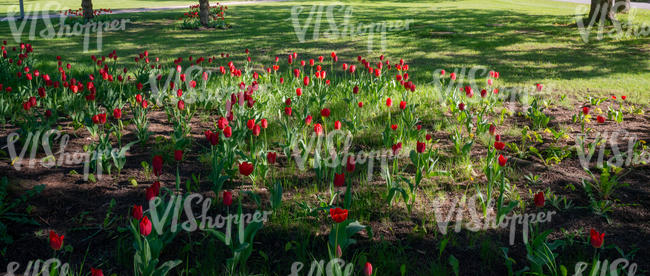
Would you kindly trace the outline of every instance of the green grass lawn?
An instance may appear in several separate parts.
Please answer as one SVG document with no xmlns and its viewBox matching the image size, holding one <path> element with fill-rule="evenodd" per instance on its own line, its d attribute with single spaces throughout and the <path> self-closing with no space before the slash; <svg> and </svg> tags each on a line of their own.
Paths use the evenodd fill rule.
<svg viewBox="0 0 650 276">
<path fill-rule="evenodd" d="M 253 55 L 269 60 L 273 56 L 295 51 L 305 58 L 337 52 L 343 62 L 350 62 L 358 55 L 375 57 L 383 54 L 392 59 L 402 58 L 411 65 L 412 75 L 420 86 L 426 86 L 436 69 L 452 70 L 465 67 L 484 66 L 500 72 L 506 86 L 529 86 L 539 82 L 557 93 L 612 94 L 629 94 L 647 103 L 650 86 L 650 36 L 625 38 L 617 40 L 606 37 L 602 40 L 591 39 L 589 43 L 583 42 L 575 22 L 576 4 L 542 0 L 530 1 L 404 1 L 397 3 L 389 1 L 343 1 L 353 11 L 350 21 L 353 26 L 388 21 L 413 19 L 407 31 L 386 32 L 386 48 L 382 52 L 378 35 L 374 35 L 372 51 L 368 51 L 368 35 L 354 35 L 336 39 L 321 38 L 311 41 L 313 26 L 307 33 L 307 41 L 299 42 L 290 19 L 292 7 L 305 5 L 300 22 L 304 24 L 311 2 L 280 2 L 230 7 L 228 17 L 233 29 L 192 31 L 176 28 L 174 23 L 182 14 L 183 10 L 114 15 L 117 19 L 126 18 L 131 20 L 125 31 L 103 33 L 103 51 L 82 52 L 82 37 L 68 37 L 51 40 L 40 39 L 28 40 L 27 31 L 23 32 L 22 40 L 33 44 L 44 66 L 53 66 L 56 54 L 85 65 L 89 55 L 105 54 L 115 49 L 120 56 L 132 60 L 133 56 L 145 50 L 169 62 L 179 56 L 213 56 L 223 52 L 241 56 L 245 48 L 251 49 Z M 177 5 L 183 3 L 172 1 L 95 1 L 95 7 L 127 8 Z M 637 10 L 634 17 L 634 23 L 650 25 L 650 11 Z M 0 24 L 0 38 L 11 39 L 11 29 L 6 21 Z M 336 12 L 334 18 L 340 29 L 344 19 L 343 12 Z M 328 23 L 323 13 L 321 34 L 328 29 Z M 63 5 L 78 6 L 72 1 L 63 1 Z M 620 20 L 627 23 L 627 16 L 619 15 Z M 91 34 L 91 49 L 96 48 Z M 3 9 L 12 2 L 5 1 Z"/>
</svg>

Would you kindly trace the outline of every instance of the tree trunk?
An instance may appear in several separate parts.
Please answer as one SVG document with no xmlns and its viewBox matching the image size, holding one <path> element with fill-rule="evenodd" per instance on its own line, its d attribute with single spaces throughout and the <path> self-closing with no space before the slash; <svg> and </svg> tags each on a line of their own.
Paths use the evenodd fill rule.
<svg viewBox="0 0 650 276">
<path fill-rule="evenodd" d="M 199 0 L 199 11 L 200 21 L 203 26 L 208 26 L 209 20 L 209 11 L 210 7 L 209 4 L 209 0 Z"/>
<path fill-rule="evenodd" d="M 601 23 L 610 22 L 610 23 L 616 21 L 614 6 L 614 0 L 591 0 L 591 4 L 589 16 L 589 20 Z"/>
<path fill-rule="evenodd" d="M 628 13 L 631 7 L 630 0 L 616 0 L 616 6 L 617 12 L 622 13 Z"/>
<path fill-rule="evenodd" d="M 94 17 L 92 4 L 92 0 L 82 0 L 82 5 L 84 19 L 90 20 L 91 19 Z"/>
</svg>

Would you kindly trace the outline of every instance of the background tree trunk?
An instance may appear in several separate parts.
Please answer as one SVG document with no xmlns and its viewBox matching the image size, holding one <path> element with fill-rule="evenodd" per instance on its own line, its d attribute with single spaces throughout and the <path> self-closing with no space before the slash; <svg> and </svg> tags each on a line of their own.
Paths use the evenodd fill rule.
<svg viewBox="0 0 650 276">
<path fill-rule="evenodd" d="M 83 11 L 83 15 L 85 19 L 91 19 L 94 17 L 92 4 L 92 0 L 82 0 L 82 6 L 81 4 Z"/>
<path fill-rule="evenodd" d="M 616 0 L 617 8 L 617 12 L 622 13 L 628 13 L 631 7 L 630 0 Z"/>
<path fill-rule="evenodd" d="M 209 0 L 199 0 L 199 11 L 200 21 L 203 26 L 208 26 L 209 20 L 209 11 L 210 7 L 209 4 Z"/>
<path fill-rule="evenodd" d="M 613 8 L 615 0 L 591 0 L 591 4 L 589 16 L 589 21 L 593 20 L 600 23 L 611 22 L 616 21 L 615 13 L 617 12 Z M 622 0 L 625 1 L 627 0 Z"/>
</svg>

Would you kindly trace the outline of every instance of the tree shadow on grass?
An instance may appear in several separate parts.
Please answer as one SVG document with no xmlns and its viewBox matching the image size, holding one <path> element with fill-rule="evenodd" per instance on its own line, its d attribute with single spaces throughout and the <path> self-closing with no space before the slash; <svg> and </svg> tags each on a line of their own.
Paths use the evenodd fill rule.
<svg viewBox="0 0 650 276">
<path fill-rule="evenodd" d="M 155 57 L 160 51 L 167 54 L 160 57 L 165 63 L 179 56 L 217 56 L 221 53 L 229 53 L 235 61 L 244 61 L 244 49 L 250 49 L 255 62 L 269 64 L 275 56 L 281 56 L 284 60 L 286 53 L 299 52 L 299 59 L 315 58 L 319 55 L 325 56 L 331 51 L 336 51 L 340 58 L 340 62 L 353 62 L 357 55 L 374 57 L 383 53 L 392 58 L 404 57 L 415 73 L 412 78 L 418 82 L 428 82 L 432 72 L 439 68 L 450 69 L 483 65 L 501 72 L 504 79 L 511 82 L 526 82 L 532 79 L 549 78 L 564 80 L 584 79 L 604 77 L 610 74 L 649 73 L 648 53 L 641 50 L 643 43 L 650 42 L 650 38 L 616 41 L 608 38 L 600 41 L 594 40 L 587 44 L 582 41 L 572 16 L 534 15 L 509 11 L 466 9 L 440 9 L 403 14 L 386 12 L 380 7 L 355 6 L 352 26 L 366 26 L 373 23 L 413 18 L 414 22 L 407 31 L 387 32 L 385 52 L 380 49 L 381 40 L 377 34 L 373 41 L 373 50 L 368 52 L 368 34 L 327 40 L 322 34 L 328 30 L 328 23 L 324 15 L 317 39 L 313 40 L 314 24 L 306 31 L 306 41 L 301 42 L 296 34 L 296 29 L 291 20 L 291 6 L 275 5 L 264 7 L 264 13 L 258 13 L 260 7 L 250 6 L 239 6 L 231 10 L 229 21 L 234 27 L 228 30 L 182 30 L 174 27 L 174 21 L 182 14 L 183 10 L 123 15 L 117 18 L 127 18 L 132 21 L 124 32 L 104 32 L 102 52 L 97 51 L 84 53 L 82 47 L 83 37 L 74 37 L 56 41 L 56 45 L 65 51 L 65 58 L 84 62 L 89 54 L 101 54 L 115 49 L 121 57 L 127 58 L 126 62 L 133 62 L 131 57 L 148 49 Z M 53 41 L 41 39 L 32 42 L 47 66 L 56 66 L 54 55 L 59 51 L 46 51 Z M 341 32 L 344 14 L 335 14 L 335 20 Z M 7 25 L 1 25 L 0 32 L 11 33 Z M 91 49 L 96 41 L 95 36 L 90 35 Z M 301 15 L 300 24 L 306 23 L 306 15 Z"/>
</svg>

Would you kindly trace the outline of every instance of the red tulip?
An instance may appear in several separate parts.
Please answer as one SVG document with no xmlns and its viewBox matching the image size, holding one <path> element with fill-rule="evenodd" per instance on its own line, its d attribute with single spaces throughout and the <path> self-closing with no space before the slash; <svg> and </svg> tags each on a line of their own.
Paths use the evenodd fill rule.
<svg viewBox="0 0 650 276">
<path fill-rule="evenodd" d="M 489 132 L 491 135 L 495 135 L 496 130 L 496 126 L 492 124 L 489 127 Z"/>
<path fill-rule="evenodd" d="M 175 150 L 174 153 L 174 157 L 175 161 L 179 162 L 182 161 L 183 155 L 183 151 L 181 150 Z"/>
<path fill-rule="evenodd" d="M 233 201 L 232 194 L 232 192 L 228 191 L 224 191 L 223 194 L 223 204 L 226 206 L 231 206 Z"/>
<path fill-rule="evenodd" d="M 142 206 L 138 205 L 134 205 L 132 211 L 132 217 L 137 220 L 140 220 L 143 216 L 143 210 Z"/>
<path fill-rule="evenodd" d="M 334 129 L 337 130 L 339 130 L 341 127 L 341 122 L 337 120 L 338 121 L 335 121 L 334 125 Z"/>
<path fill-rule="evenodd" d="M 358 94 L 359 90 L 359 87 L 357 86 L 356 85 L 353 89 L 353 93 L 356 94 Z"/>
<path fill-rule="evenodd" d="M 305 118 L 305 125 L 310 125 L 312 121 L 312 117 L 313 116 L 309 115 Z"/>
<path fill-rule="evenodd" d="M 364 275 L 367 276 L 371 276 L 373 274 L 373 270 L 372 266 L 370 262 L 366 262 L 365 266 L 364 267 Z"/>
<path fill-rule="evenodd" d="M 474 94 L 473 89 L 469 86 L 465 86 L 465 88 L 464 89 L 467 97 L 472 98 Z"/>
<path fill-rule="evenodd" d="M 232 135 L 232 128 L 230 126 L 226 126 L 223 131 L 223 133 L 226 138 L 230 138 Z"/>
<path fill-rule="evenodd" d="M 330 116 L 330 110 L 327 108 L 323 108 L 321 111 L 321 116 L 326 118 Z"/>
<path fill-rule="evenodd" d="M 303 79 L 303 82 L 304 86 L 308 86 L 310 81 L 309 77 L 307 76 L 306 75 Z"/>
<path fill-rule="evenodd" d="M 98 116 L 98 123 L 101 124 L 105 124 L 107 119 L 107 115 L 106 113 L 103 113 L 95 115 Z"/>
<path fill-rule="evenodd" d="M 145 191 L 147 201 L 151 200 L 155 197 L 157 197 L 160 193 L 160 182 L 157 181 L 150 185 Z"/>
<path fill-rule="evenodd" d="M 223 130 L 228 124 L 228 120 L 226 118 L 222 117 L 221 116 L 218 120 L 217 125 L 219 129 Z"/>
<path fill-rule="evenodd" d="M 277 153 L 273 152 L 268 152 L 267 155 L 267 162 L 270 164 L 274 164 L 276 163 Z"/>
<path fill-rule="evenodd" d="M 255 124 L 252 131 L 252 134 L 257 137 L 257 135 L 258 137 L 261 131 L 261 128 L 259 124 Z"/>
<path fill-rule="evenodd" d="M 602 116 L 598 115 L 600 116 L 597 116 L 597 122 L 603 124 L 601 123 L 605 123 L 606 119 Z"/>
<path fill-rule="evenodd" d="M 534 198 L 534 202 L 535 206 L 540 208 L 544 206 L 545 204 L 545 202 L 544 193 L 540 191 L 539 193 L 535 194 Z"/>
<path fill-rule="evenodd" d="M 495 149 L 499 150 L 503 150 L 505 147 L 505 143 L 498 141 L 497 140 L 494 144 Z"/>
<path fill-rule="evenodd" d="M 604 242 L 604 239 L 605 233 L 600 233 L 593 229 L 591 229 L 590 232 L 590 241 L 593 247 L 596 248 L 601 248 Z"/>
<path fill-rule="evenodd" d="M 155 157 L 154 155 L 152 162 L 153 172 L 155 176 L 160 176 L 162 172 L 163 160 L 162 156 L 158 155 L 156 155 Z"/>
<path fill-rule="evenodd" d="M 50 230 L 49 235 L 49 239 L 51 248 L 56 251 L 60 250 L 62 248 L 64 237 L 64 235 L 60 235 L 60 236 L 54 232 L 55 231 Z"/>
<path fill-rule="evenodd" d="M 501 167 L 504 167 L 505 166 L 507 162 L 507 158 L 506 158 L 502 155 L 501 154 L 498 158 L 498 162 Z"/>
<path fill-rule="evenodd" d="M 465 104 L 461 102 L 462 103 L 459 103 L 458 107 L 460 111 L 464 111 L 465 109 Z"/>
<path fill-rule="evenodd" d="M 321 124 L 319 123 L 318 123 L 314 125 L 314 131 L 317 135 L 321 135 L 323 132 L 323 128 Z"/>
<path fill-rule="evenodd" d="M 431 140 L 432 137 L 431 134 L 427 134 L 426 133 L 425 138 L 427 141 Z"/>
<path fill-rule="evenodd" d="M 402 143 L 400 141 L 399 143 L 392 145 L 392 147 L 393 155 L 397 155 L 399 151 L 402 147 Z"/>
<path fill-rule="evenodd" d="M 362 108 L 363 106 L 363 102 L 359 102 L 358 105 L 359 108 Z"/>
<path fill-rule="evenodd" d="M 418 153 L 424 153 L 426 149 L 426 143 L 418 141 L 416 143 L 416 149 Z"/>
<path fill-rule="evenodd" d="M 262 128 L 266 129 L 268 127 L 268 123 L 267 119 L 261 119 L 261 123 L 260 123 Z"/>
<path fill-rule="evenodd" d="M 396 129 L 397 131 L 398 125 L 394 124 L 393 124 L 391 125 L 391 129 L 395 131 Z"/>
<path fill-rule="evenodd" d="M 354 157 L 353 156 L 349 156 L 346 163 L 346 170 L 351 173 L 355 170 L 355 166 L 356 166 Z"/>
<path fill-rule="evenodd" d="M 404 101 L 400 101 L 400 103 L 399 108 L 403 110 L 406 108 L 406 102 Z"/>
<path fill-rule="evenodd" d="M 121 119 L 122 115 L 122 113 L 121 109 L 117 108 L 116 107 L 113 111 L 113 114 L 114 118 L 119 119 Z"/>
<path fill-rule="evenodd" d="M 157 196 L 159 195 L 161 185 L 159 181 L 155 181 L 150 187 L 156 197 Z"/>
<path fill-rule="evenodd" d="M 387 107 L 391 107 L 392 105 L 392 100 L 391 98 L 387 98 L 386 103 L 386 105 Z"/>
<path fill-rule="evenodd" d="M 145 194 L 146 200 L 149 201 L 156 197 L 157 195 L 152 187 L 148 187 L 147 189 L 146 187 Z"/>
<path fill-rule="evenodd" d="M 292 108 L 290 107 L 285 107 L 285 113 L 287 116 L 291 116 L 292 112 Z"/>
<path fill-rule="evenodd" d="M 185 109 L 185 104 L 183 100 L 181 99 L 180 99 L 177 104 L 178 109 L 182 111 Z"/>
<path fill-rule="evenodd" d="M 240 174 L 245 175 L 243 176 L 248 176 L 253 172 L 254 168 L 252 163 L 248 162 L 243 162 L 239 164 L 239 170 Z"/>
<path fill-rule="evenodd" d="M 141 94 L 137 94 L 135 97 L 137 103 L 141 103 L 143 100 L 143 98 Z"/>
<path fill-rule="evenodd" d="M 297 96 L 301 96 L 302 94 L 302 87 L 301 89 L 300 87 L 296 89 L 296 94 Z"/>
<path fill-rule="evenodd" d="M 337 223 L 340 223 L 346 220 L 348 216 L 348 210 L 337 207 L 337 208 L 333 209 L 335 208 L 330 209 L 330 215 L 333 220 Z"/>
<path fill-rule="evenodd" d="M 254 119 L 249 119 L 247 122 L 247 128 L 250 130 L 252 130 L 255 124 L 255 123 Z"/>
<path fill-rule="evenodd" d="M 103 271 L 100 269 L 91 268 L 91 276 L 104 276 Z"/>
<path fill-rule="evenodd" d="M 588 115 L 590 110 L 590 108 L 588 107 L 583 107 L 583 110 L 582 111 L 584 115 Z"/>
<path fill-rule="evenodd" d="M 334 185 L 337 187 L 342 187 L 345 183 L 345 174 L 343 173 L 339 174 L 335 173 L 334 181 Z"/>
<path fill-rule="evenodd" d="M 450 75 L 451 80 L 456 80 L 456 76 L 455 72 L 452 72 Z"/>
<path fill-rule="evenodd" d="M 624 95 L 620 97 L 622 98 L 620 99 L 626 100 L 627 97 Z"/>
<path fill-rule="evenodd" d="M 150 221 L 147 216 L 144 216 L 142 220 L 141 220 L 139 224 L 139 228 L 140 234 L 146 237 L 147 236 L 151 233 L 152 229 L 152 225 Z"/>
</svg>

